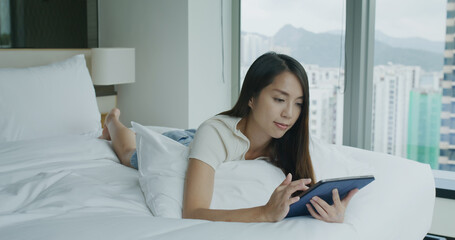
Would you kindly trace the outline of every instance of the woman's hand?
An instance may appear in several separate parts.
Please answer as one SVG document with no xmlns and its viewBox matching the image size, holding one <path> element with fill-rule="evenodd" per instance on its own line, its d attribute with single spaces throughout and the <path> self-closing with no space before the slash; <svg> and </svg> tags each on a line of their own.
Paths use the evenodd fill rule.
<svg viewBox="0 0 455 240">
<path fill-rule="evenodd" d="M 310 183 L 312 179 L 303 179 L 292 181 L 292 175 L 289 173 L 286 178 L 275 190 L 272 194 L 267 204 L 263 206 L 264 210 L 264 214 L 266 221 L 275 222 L 282 220 L 289 213 L 290 205 L 300 200 L 299 196 L 290 198 L 293 193 L 300 190 L 304 191 L 308 189 L 306 185 Z"/>
<path fill-rule="evenodd" d="M 322 199 L 318 197 L 314 197 L 310 200 L 311 204 L 306 205 L 311 215 L 315 218 L 326 222 L 337 223 L 342 223 L 344 220 L 344 216 L 346 208 L 349 203 L 351 199 L 358 191 L 358 189 L 352 189 L 344 199 L 340 201 L 339 193 L 337 189 L 333 189 L 332 191 L 333 205 L 330 205 Z"/>
</svg>

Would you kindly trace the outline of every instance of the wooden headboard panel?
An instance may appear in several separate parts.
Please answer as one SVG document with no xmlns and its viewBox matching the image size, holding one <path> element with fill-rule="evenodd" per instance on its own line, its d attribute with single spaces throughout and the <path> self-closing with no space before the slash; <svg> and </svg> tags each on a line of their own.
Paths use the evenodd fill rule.
<svg viewBox="0 0 455 240">
<path fill-rule="evenodd" d="M 14 67 L 18 68 L 45 65 L 67 59 L 72 56 L 80 54 L 84 54 L 86 59 L 88 69 L 91 70 L 91 49 L 0 49 L 0 68 L 7 68 Z"/>
</svg>

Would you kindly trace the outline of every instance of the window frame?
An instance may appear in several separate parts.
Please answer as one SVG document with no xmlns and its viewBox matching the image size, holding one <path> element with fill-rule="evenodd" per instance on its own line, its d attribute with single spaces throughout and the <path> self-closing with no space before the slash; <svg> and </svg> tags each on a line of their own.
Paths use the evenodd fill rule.
<svg viewBox="0 0 455 240">
<path fill-rule="evenodd" d="M 375 0 L 361 0 L 357 1 L 346 1 L 346 12 L 345 63 L 345 92 L 343 122 L 343 145 L 371 150 L 371 144 L 372 100 L 373 86 L 372 81 L 373 77 L 374 57 Z"/>
</svg>

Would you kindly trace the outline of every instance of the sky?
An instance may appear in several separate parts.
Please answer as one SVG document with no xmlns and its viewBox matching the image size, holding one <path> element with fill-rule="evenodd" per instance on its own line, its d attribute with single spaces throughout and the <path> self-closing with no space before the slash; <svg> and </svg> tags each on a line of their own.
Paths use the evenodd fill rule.
<svg viewBox="0 0 455 240">
<path fill-rule="evenodd" d="M 259 33 L 268 36 L 273 36 L 284 24 L 291 24 L 296 27 L 305 29 L 309 31 L 318 33 L 336 30 L 345 29 L 343 23 L 345 20 L 345 9 L 344 5 L 346 0 L 241 0 L 241 23 L 242 31 Z M 387 35 L 400 38 L 413 37 L 418 37 L 434 41 L 445 42 L 445 34 L 446 10 L 447 0 L 376 0 L 376 16 L 375 25 L 376 29 Z"/>
</svg>

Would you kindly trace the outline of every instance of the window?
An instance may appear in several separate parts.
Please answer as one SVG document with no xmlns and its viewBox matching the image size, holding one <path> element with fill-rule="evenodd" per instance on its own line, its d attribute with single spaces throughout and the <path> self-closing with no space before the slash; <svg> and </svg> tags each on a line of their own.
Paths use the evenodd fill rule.
<svg viewBox="0 0 455 240">
<path fill-rule="evenodd" d="M 454 61 L 454 51 L 455 3 L 444 1 L 406 0 L 400 1 L 382 0 L 376 2 L 375 37 L 373 83 L 372 119 L 371 150 L 379 151 L 429 164 L 434 169 L 455 170 L 455 135 L 451 132 L 455 131 L 455 117 L 450 117 L 455 113 L 452 84 Z M 385 149 L 382 144 L 387 141 Z M 375 122 L 382 125 L 375 126 Z"/>
<path fill-rule="evenodd" d="M 343 27 L 336 27 L 345 21 L 340 9 L 345 10 L 345 3 L 341 1 L 275 1 L 242 0 L 241 27 L 242 32 L 241 47 L 242 77 L 253 60 L 262 53 L 271 50 L 289 54 L 299 60 L 305 68 L 309 77 L 311 102 L 310 106 L 312 118 L 317 124 L 317 137 L 330 142 L 341 143 L 342 118 L 355 121 L 346 121 L 346 140 L 344 144 L 387 153 L 430 164 L 433 169 L 455 171 L 455 130 L 454 126 L 455 112 L 455 53 L 455 0 L 444 1 L 406 0 L 397 2 L 392 0 L 373 1 L 373 8 L 362 9 L 362 13 L 373 11 L 367 18 L 376 17 L 372 21 L 375 27 L 375 39 L 368 43 L 374 45 L 374 54 L 370 54 L 370 50 L 362 49 L 374 62 L 369 75 L 370 65 L 361 66 L 354 70 L 358 75 L 359 69 L 367 69 L 366 79 L 355 75 L 368 91 L 363 97 L 364 89 L 354 89 L 359 99 L 366 104 L 348 108 L 351 115 L 343 117 L 343 110 L 344 94 L 344 62 L 333 63 L 334 57 L 329 60 L 323 57 L 326 53 L 317 40 L 309 43 L 314 51 L 299 55 L 299 51 L 311 37 L 342 32 L 339 43 L 344 46 Z M 286 44 L 281 44 L 278 35 L 297 29 L 301 30 L 300 49 L 291 41 L 292 37 L 286 38 Z M 360 14 L 355 13 L 355 19 L 348 16 L 349 24 L 346 28 L 365 31 L 364 24 L 351 27 L 352 19 L 358 22 Z M 331 53 L 337 52 L 339 57 L 344 60 L 344 49 L 331 48 Z M 353 6 L 360 6 L 349 1 L 348 11 L 353 11 Z M 260 51 L 253 57 L 245 53 L 255 50 Z M 249 45 L 253 42 L 262 43 L 261 47 Z M 358 32 L 354 37 L 350 31 L 349 37 L 358 40 Z M 361 44 L 354 46 L 356 50 L 365 43 L 363 39 Z M 298 11 L 299 18 L 294 17 L 294 10 Z M 312 22 L 318 22 L 317 26 L 312 27 Z M 326 134 L 329 128 L 332 134 Z M 350 134 L 357 131 L 362 134 Z M 353 43 L 351 38 L 347 45 Z M 287 15 L 279 15 L 283 11 Z M 324 138 L 325 134 L 331 138 Z M 333 31 L 327 29 L 338 29 Z"/>
<path fill-rule="evenodd" d="M 315 137 L 330 143 L 341 144 L 342 136 L 344 93 L 344 50 L 345 2 L 337 0 L 325 0 L 321 1 L 305 0 L 284 0 L 280 1 L 272 0 L 243 0 L 241 4 L 241 35 L 240 86 L 249 67 L 256 58 L 269 51 L 287 54 L 298 60 L 304 67 L 307 73 L 310 87 L 310 98 L 311 124 L 316 127 L 312 133 Z"/>
</svg>

